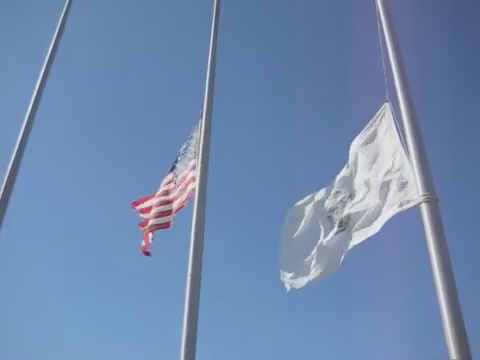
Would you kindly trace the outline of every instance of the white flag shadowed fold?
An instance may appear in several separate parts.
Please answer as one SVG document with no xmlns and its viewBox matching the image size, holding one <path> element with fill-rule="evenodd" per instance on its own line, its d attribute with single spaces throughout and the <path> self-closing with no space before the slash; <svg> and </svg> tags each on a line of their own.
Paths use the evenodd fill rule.
<svg viewBox="0 0 480 360">
<path fill-rule="evenodd" d="M 333 183 L 297 202 L 287 215 L 282 229 L 281 258 L 281 279 L 287 289 L 303 287 L 312 280 L 329 276 L 339 268 L 347 252 L 357 245 L 377 233 L 387 221 L 398 213 L 420 204 L 420 199 L 411 164 L 403 146 L 396 128 L 390 103 L 386 102 L 352 143 L 350 147 L 348 162 L 336 177 Z"/>
</svg>

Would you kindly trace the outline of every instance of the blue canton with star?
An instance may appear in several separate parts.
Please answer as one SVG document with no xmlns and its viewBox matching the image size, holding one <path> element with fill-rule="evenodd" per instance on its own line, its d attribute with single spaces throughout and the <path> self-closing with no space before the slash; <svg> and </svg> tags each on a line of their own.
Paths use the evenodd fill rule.
<svg viewBox="0 0 480 360">
<path fill-rule="evenodd" d="M 199 131 L 199 123 L 193 130 L 186 142 L 182 146 L 179 151 L 173 164 L 170 171 L 173 173 L 176 178 L 182 174 L 190 165 L 192 161 L 196 159 L 198 149 Z"/>
</svg>

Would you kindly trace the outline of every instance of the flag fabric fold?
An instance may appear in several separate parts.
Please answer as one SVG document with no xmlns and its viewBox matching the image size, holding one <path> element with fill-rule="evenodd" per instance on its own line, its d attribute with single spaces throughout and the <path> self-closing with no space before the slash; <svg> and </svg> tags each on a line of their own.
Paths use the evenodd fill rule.
<svg viewBox="0 0 480 360">
<path fill-rule="evenodd" d="M 286 288 L 301 288 L 313 280 L 331 275 L 338 269 L 348 251 L 378 232 L 389 219 L 401 212 L 419 204 L 420 199 L 412 168 L 399 136 L 393 117 L 391 105 L 387 101 L 351 144 L 347 163 L 331 184 L 297 202 L 287 215 L 282 229 L 281 248 L 281 266 L 280 277 Z"/>
<path fill-rule="evenodd" d="M 197 160 L 199 140 L 200 123 L 195 126 L 188 139 L 181 147 L 170 169 L 161 184 L 158 190 L 155 194 L 138 199 L 132 203 L 132 208 L 136 210 L 143 221 L 139 223 L 144 236 L 141 248 L 141 252 L 147 256 L 151 256 L 150 248 L 153 238 L 153 234 L 159 230 L 170 228 L 173 222 L 174 217 L 177 212 L 187 205 L 189 196 L 195 194 L 197 178 Z"/>
</svg>

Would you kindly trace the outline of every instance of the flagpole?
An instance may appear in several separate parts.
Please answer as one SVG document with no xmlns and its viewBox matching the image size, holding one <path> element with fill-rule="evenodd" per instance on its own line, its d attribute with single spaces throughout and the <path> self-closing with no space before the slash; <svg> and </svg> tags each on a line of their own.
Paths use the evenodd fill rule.
<svg viewBox="0 0 480 360">
<path fill-rule="evenodd" d="M 15 184 L 16 180 L 22 161 L 23 157 L 35 119 L 48 76 L 52 66 L 60 41 L 62 37 L 72 2 L 72 0 L 67 0 L 64 7 L 52 41 L 39 76 L 29 105 L 24 120 L 15 148 L 10 161 L 0 193 L 0 232 L 1 232 L 3 221 L 6 215 L 9 203 Z"/>
<path fill-rule="evenodd" d="M 184 319 L 182 339 L 181 360 L 195 360 L 200 301 L 202 264 L 203 260 L 204 236 L 209 160 L 213 105 L 214 99 L 214 90 L 216 63 L 217 42 L 220 13 L 221 0 L 214 0 L 214 6 L 207 73 L 203 111 L 201 127 L 197 171 L 197 179 L 198 179 L 193 212 L 190 251 L 185 300 Z"/>
<path fill-rule="evenodd" d="M 406 74 L 400 49 L 397 43 L 395 32 L 391 20 L 387 0 L 376 0 L 389 56 L 395 86 L 397 94 L 408 147 L 418 183 L 419 190 L 424 200 L 420 207 L 422 215 L 423 222 L 440 309 L 450 360 L 472 360 L 468 339 L 460 304 L 441 216 L 424 144 Z"/>
</svg>

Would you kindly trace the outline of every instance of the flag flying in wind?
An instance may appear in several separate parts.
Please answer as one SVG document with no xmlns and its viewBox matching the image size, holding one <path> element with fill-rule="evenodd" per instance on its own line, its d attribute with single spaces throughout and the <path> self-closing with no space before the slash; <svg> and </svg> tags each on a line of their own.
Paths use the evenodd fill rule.
<svg viewBox="0 0 480 360">
<path fill-rule="evenodd" d="M 281 279 L 287 289 L 303 287 L 312 280 L 333 274 L 340 266 L 347 252 L 379 231 L 388 220 L 397 214 L 418 204 L 420 200 L 412 168 L 397 131 L 393 116 L 391 105 L 387 101 L 352 143 L 350 147 L 348 162 L 336 177 L 333 183 L 297 202 L 287 215 L 282 231 Z"/>
<path fill-rule="evenodd" d="M 144 220 L 139 225 L 143 231 L 144 236 L 141 248 L 141 252 L 147 256 L 151 256 L 150 247 L 153 237 L 155 231 L 169 228 L 172 224 L 175 214 L 180 210 L 187 205 L 189 196 L 195 193 L 197 172 L 197 158 L 200 126 L 200 122 L 193 130 L 188 139 L 182 146 L 177 155 L 170 169 L 161 184 L 156 194 L 141 198 L 133 202 L 132 206 Z"/>
</svg>

